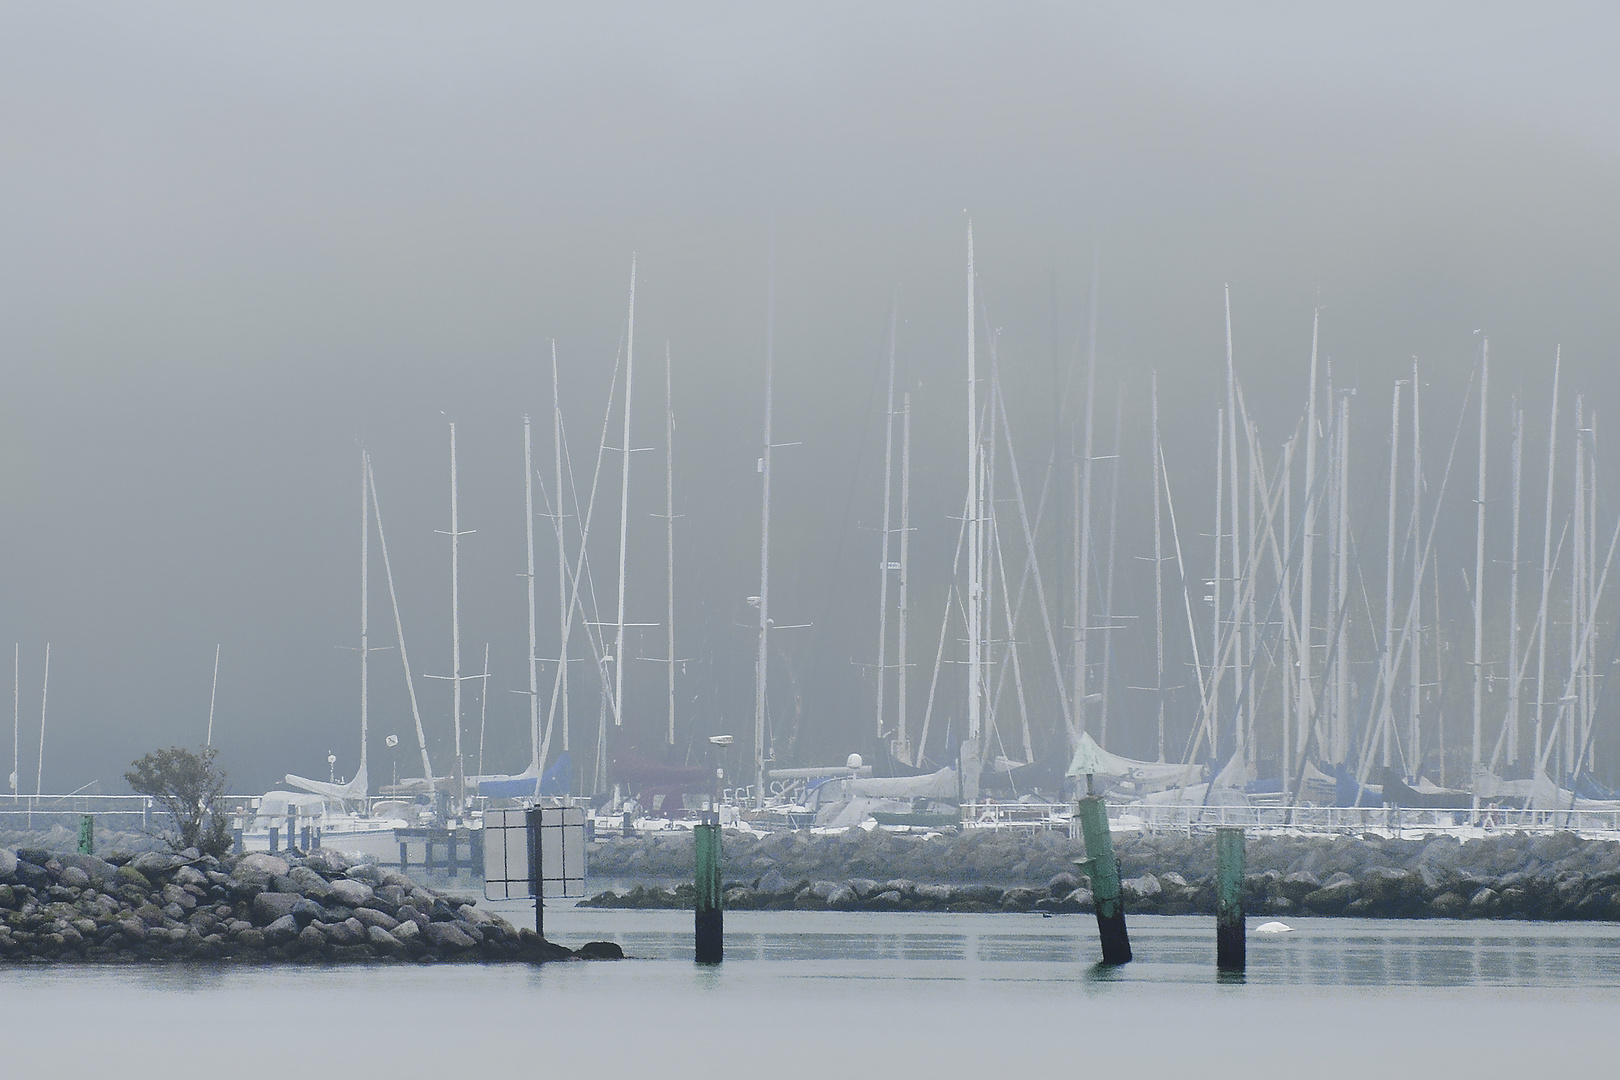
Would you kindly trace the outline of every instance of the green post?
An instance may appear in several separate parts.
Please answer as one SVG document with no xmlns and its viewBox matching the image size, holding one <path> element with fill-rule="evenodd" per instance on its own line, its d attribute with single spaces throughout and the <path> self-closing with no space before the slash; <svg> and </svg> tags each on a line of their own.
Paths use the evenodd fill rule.
<svg viewBox="0 0 1620 1080">
<path fill-rule="evenodd" d="M 1106 807 L 1101 798 L 1090 796 L 1079 801 L 1078 809 L 1088 858 L 1082 865 L 1082 870 L 1090 876 L 1104 965 L 1121 965 L 1131 961 L 1132 955 L 1126 926 L 1118 866 L 1112 850 Z"/>
<path fill-rule="evenodd" d="M 695 854 L 695 962 L 702 964 L 719 964 L 723 958 L 723 900 L 721 870 L 722 847 L 720 825 L 716 823 L 699 825 L 694 828 Z"/>
<path fill-rule="evenodd" d="M 78 837 L 78 853 L 88 855 L 94 853 L 94 817 L 88 814 L 81 815 Z"/>
<path fill-rule="evenodd" d="M 1246 928 L 1243 901 L 1243 887 L 1246 868 L 1244 830 L 1239 827 L 1219 827 L 1216 831 L 1217 862 L 1216 879 L 1216 907 L 1217 967 L 1220 972 L 1243 973 L 1246 966 Z"/>
</svg>

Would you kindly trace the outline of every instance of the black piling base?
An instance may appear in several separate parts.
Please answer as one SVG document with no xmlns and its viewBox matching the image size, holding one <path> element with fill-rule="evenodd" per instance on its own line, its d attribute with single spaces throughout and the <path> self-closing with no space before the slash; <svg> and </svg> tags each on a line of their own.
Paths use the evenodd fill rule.
<svg viewBox="0 0 1620 1080">
<path fill-rule="evenodd" d="M 694 960 L 700 964 L 720 964 L 723 960 L 723 920 L 724 912 L 721 907 L 707 910 L 700 909 L 695 912 L 695 941 Z"/>
<path fill-rule="evenodd" d="M 1246 969 L 1246 936 L 1244 919 L 1240 916 L 1236 921 L 1217 920 L 1217 971 L 1228 973 L 1243 973 Z"/>
<path fill-rule="evenodd" d="M 1107 966 L 1117 966 L 1126 964 L 1132 961 L 1132 951 L 1128 935 L 1124 913 L 1122 909 L 1114 914 L 1105 914 L 1099 911 L 1097 917 L 1103 964 Z"/>
</svg>

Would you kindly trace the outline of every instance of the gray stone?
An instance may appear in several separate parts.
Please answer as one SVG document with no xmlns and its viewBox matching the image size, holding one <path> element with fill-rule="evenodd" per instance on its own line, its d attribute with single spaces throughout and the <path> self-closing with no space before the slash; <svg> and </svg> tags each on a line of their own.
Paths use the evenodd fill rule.
<svg viewBox="0 0 1620 1080">
<path fill-rule="evenodd" d="M 81 869 L 76 867 L 66 867 L 62 874 L 62 884 L 69 887 L 82 888 L 89 886 L 90 882 L 89 876 Z"/>
<path fill-rule="evenodd" d="M 380 906 L 391 914 L 397 912 L 398 908 L 405 903 L 409 895 L 408 890 L 396 884 L 386 884 L 377 888 L 370 904 Z"/>
<path fill-rule="evenodd" d="M 331 924 L 311 924 L 320 927 L 328 943 L 334 945 L 342 946 L 359 944 L 365 941 L 367 936 L 367 928 L 356 919 L 351 918 L 342 922 Z"/>
<path fill-rule="evenodd" d="M 301 930 L 297 935 L 297 939 L 304 949 L 313 952 L 321 952 L 326 946 L 325 934 L 312 923 Z"/>
<path fill-rule="evenodd" d="M 936 884 L 918 884 L 913 887 L 911 892 L 918 900 L 933 904 L 944 904 L 951 901 L 951 890 L 949 886 Z"/>
<path fill-rule="evenodd" d="M 290 914 L 302 925 L 306 925 L 320 918 L 324 913 L 322 906 L 314 901 L 304 897 L 299 897 L 291 907 Z"/>
<path fill-rule="evenodd" d="M 405 944 L 384 928 L 373 925 L 366 928 L 366 942 L 382 953 L 390 955 L 402 951 Z"/>
<path fill-rule="evenodd" d="M 265 924 L 272 922 L 282 917 L 291 917 L 294 905 L 303 900 L 303 896 L 293 893 L 263 892 L 255 896 L 252 902 L 252 910 L 255 922 Z"/>
<path fill-rule="evenodd" d="M 501 921 L 498 917 L 489 912 L 481 910 L 469 904 L 463 904 L 456 909 L 457 918 L 477 926 L 482 926 L 497 923 Z"/>
<path fill-rule="evenodd" d="M 291 915 L 287 914 L 276 919 L 263 928 L 264 940 L 272 945 L 285 944 L 298 936 L 300 929 L 299 925 Z"/>
<path fill-rule="evenodd" d="M 854 889 L 847 885 L 843 885 L 834 889 L 825 899 L 828 908 L 845 909 L 853 907 L 859 900 L 858 895 Z"/>
<path fill-rule="evenodd" d="M 289 866 L 286 860 L 268 853 L 258 852 L 243 856 L 237 863 L 232 875 L 241 879 L 245 874 L 255 876 L 284 876 L 288 874 Z"/>
<path fill-rule="evenodd" d="M 183 865 L 175 870 L 171 880 L 177 885 L 181 886 L 194 885 L 205 888 L 210 884 L 210 880 L 204 872 L 190 865 Z"/>
<path fill-rule="evenodd" d="M 814 881 L 808 887 L 809 893 L 824 902 L 830 902 L 832 895 L 846 887 L 836 882 L 828 881 Z"/>
<path fill-rule="evenodd" d="M 340 852 L 329 848 L 320 848 L 308 855 L 304 864 L 313 871 L 328 875 L 342 873 L 348 870 L 352 864 L 350 860 Z"/>
<path fill-rule="evenodd" d="M 374 887 L 384 884 L 380 870 L 373 864 L 359 864 L 350 867 L 346 872 L 348 878 L 365 883 Z"/>
<path fill-rule="evenodd" d="M 1139 877 L 1125 879 L 1121 884 L 1122 895 L 1127 903 L 1139 903 L 1145 900 L 1156 899 L 1160 896 L 1163 890 L 1158 878 L 1150 874 L 1145 874 Z"/>
<path fill-rule="evenodd" d="M 476 942 L 453 923 L 439 922 L 429 924 L 423 931 L 423 935 L 432 946 L 442 949 L 463 950 L 473 948 Z"/>
<path fill-rule="evenodd" d="M 0 847 L 0 881 L 9 882 L 14 881 L 18 862 L 18 856 L 14 850 Z"/>
<path fill-rule="evenodd" d="M 355 909 L 354 918 L 358 919 L 362 924 L 370 928 L 379 928 L 386 932 L 391 931 L 401 924 L 398 920 L 375 908 L 362 907 Z"/>
<path fill-rule="evenodd" d="M 793 885 L 773 866 L 760 880 L 756 890 L 760 893 L 771 896 L 780 896 L 788 893 Z"/>
<path fill-rule="evenodd" d="M 351 879 L 338 879 L 331 882 L 329 886 L 330 894 L 328 899 L 332 902 L 340 903 L 350 907 L 357 907 L 369 901 L 375 893 L 373 887 L 365 882 Z"/>
<path fill-rule="evenodd" d="M 153 851 L 137 855 L 129 865 L 146 876 L 167 872 L 185 864 L 186 860 L 180 856 L 170 853 Z"/>
<path fill-rule="evenodd" d="M 57 857 L 65 869 L 75 867 L 83 871 L 89 878 L 91 883 L 98 889 L 105 889 L 116 881 L 118 867 L 94 855 L 75 853 L 63 853 Z"/>
<path fill-rule="evenodd" d="M 332 887 L 320 874 L 306 866 L 290 868 L 286 877 L 298 891 L 315 900 L 324 902 L 331 893 Z"/>
<path fill-rule="evenodd" d="M 421 928 L 416 922 L 407 920 L 402 922 L 390 931 L 391 935 L 402 944 L 408 944 L 418 939 L 422 933 Z"/>
</svg>

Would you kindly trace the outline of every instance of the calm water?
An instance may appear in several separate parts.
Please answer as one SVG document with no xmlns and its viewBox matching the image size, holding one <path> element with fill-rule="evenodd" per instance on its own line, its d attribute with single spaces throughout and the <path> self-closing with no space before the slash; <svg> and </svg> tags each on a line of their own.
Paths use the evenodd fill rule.
<svg viewBox="0 0 1620 1080">
<path fill-rule="evenodd" d="M 391 1077 L 449 1076 L 534 1063 L 535 1075 L 692 1077 L 865 1075 L 950 1077 L 1063 1076 L 1107 1066 L 1122 1078 L 1193 1069 L 1199 1076 L 1364 1076 L 1379 1066 L 1531 1075 L 1612 1061 L 1616 1007 L 1620 1003 L 1620 927 L 1297 919 L 1293 935 L 1249 935 L 1249 974 L 1238 983 L 1214 975 L 1213 922 L 1206 918 L 1137 918 L 1131 925 L 1137 962 L 1117 971 L 1096 970 L 1095 922 L 1088 916 L 739 913 L 728 914 L 727 962 L 715 971 L 690 964 L 690 912 L 548 911 L 549 936 L 574 945 L 596 937 L 617 940 L 639 959 L 621 964 L 358 969 L 0 969 L 0 1023 L 10 1075 L 111 1055 L 121 1075 L 180 1076 L 201 1054 L 236 1077 L 385 1069 Z"/>
</svg>

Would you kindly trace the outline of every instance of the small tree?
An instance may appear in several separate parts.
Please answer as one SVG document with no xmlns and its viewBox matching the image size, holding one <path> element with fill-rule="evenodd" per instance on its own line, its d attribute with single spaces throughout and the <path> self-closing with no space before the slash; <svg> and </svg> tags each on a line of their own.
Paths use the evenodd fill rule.
<svg viewBox="0 0 1620 1080">
<path fill-rule="evenodd" d="M 230 843 L 226 821 L 214 808 L 224 791 L 225 775 L 213 766 L 218 752 L 210 747 L 198 752 L 172 747 L 153 751 L 136 760 L 124 777 L 135 792 L 156 799 L 172 820 L 171 830 L 160 834 L 175 851 L 196 847 L 211 854 L 223 854 Z"/>
</svg>

